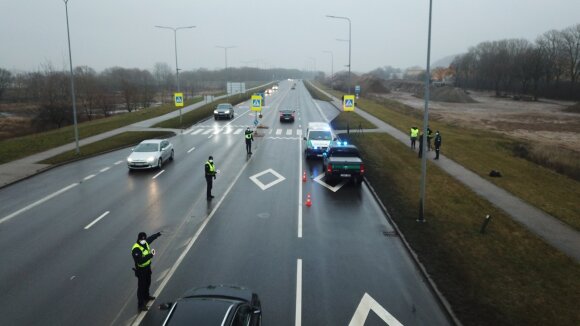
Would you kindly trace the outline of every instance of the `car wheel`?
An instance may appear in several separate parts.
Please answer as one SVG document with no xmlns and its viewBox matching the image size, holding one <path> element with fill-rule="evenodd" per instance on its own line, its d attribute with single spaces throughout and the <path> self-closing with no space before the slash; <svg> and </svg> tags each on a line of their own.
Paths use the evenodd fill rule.
<svg viewBox="0 0 580 326">
<path fill-rule="evenodd" d="M 215 115 L 214 118 L 217 122 L 218 118 L 217 115 L 216 117 Z"/>
<path fill-rule="evenodd" d="M 163 161 L 162 158 L 159 158 L 158 162 L 158 166 L 156 166 L 160 169 L 161 169 L 163 165 Z"/>
<path fill-rule="evenodd" d="M 173 161 L 174 159 L 174 150 L 171 151 L 170 160 Z"/>
</svg>

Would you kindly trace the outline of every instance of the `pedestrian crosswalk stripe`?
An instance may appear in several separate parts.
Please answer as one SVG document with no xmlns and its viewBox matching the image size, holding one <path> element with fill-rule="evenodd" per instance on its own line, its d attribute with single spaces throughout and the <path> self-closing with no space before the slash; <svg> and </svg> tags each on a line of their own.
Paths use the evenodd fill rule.
<svg viewBox="0 0 580 326">
<path fill-rule="evenodd" d="M 282 129 L 277 129 L 276 131 L 276 135 L 281 135 L 282 133 Z"/>
<path fill-rule="evenodd" d="M 206 135 L 212 132 L 214 129 L 208 129 L 206 130 L 201 134 Z"/>
<path fill-rule="evenodd" d="M 287 136 L 291 136 L 292 134 L 292 129 L 287 129 L 286 134 Z"/>
<path fill-rule="evenodd" d="M 186 135 L 193 131 L 193 129 L 188 129 L 190 130 L 186 130 L 181 134 Z"/>
<path fill-rule="evenodd" d="M 224 134 L 229 134 L 234 130 L 231 128 L 228 128 L 224 129 L 223 135 Z"/>
<path fill-rule="evenodd" d="M 192 135 L 194 135 L 198 134 L 204 130 L 202 129 L 198 129 L 194 131 L 190 134 Z"/>
<path fill-rule="evenodd" d="M 272 134 L 273 130 L 274 129 L 270 129 L 269 132 L 269 134 Z"/>
<path fill-rule="evenodd" d="M 232 134 L 240 134 L 241 133 L 243 129 L 241 128 L 239 129 L 238 129 Z"/>
<path fill-rule="evenodd" d="M 296 132 L 297 135 L 300 136 L 302 135 L 302 130 L 301 129 L 297 129 Z"/>
</svg>

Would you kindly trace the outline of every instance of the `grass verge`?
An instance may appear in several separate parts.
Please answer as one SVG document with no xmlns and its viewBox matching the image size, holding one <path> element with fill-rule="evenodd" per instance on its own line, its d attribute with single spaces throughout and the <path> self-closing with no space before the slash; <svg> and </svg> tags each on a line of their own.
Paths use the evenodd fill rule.
<svg viewBox="0 0 580 326">
<path fill-rule="evenodd" d="M 514 151 L 520 141 L 500 134 L 487 131 L 463 128 L 443 121 L 431 120 L 430 124 L 431 130 L 440 130 L 443 138 L 441 153 L 493 183 L 512 193 L 527 202 L 568 224 L 577 230 L 580 230 L 580 187 L 580 182 L 518 156 Z M 402 131 L 407 133 L 411 126 L 422 126 L 422 112 L 416 110 L 398 102 L 387 99 L 370 99 L 362 98 L 357 101 L 358 107 Z M 498 178 L 492 178 L 487 175 L 492 170 L 499 170 L 504 177 Z M 340 97 L 343 93 L 333 92 L 334 96 Z"/>
<path fill-rule="evenodd" d="M 59 164 L 81 159 L 104 153 L 109 151 L 132 146 L 146 139 L 156 139 L 169 138 L 175 135 L 175 133 L 166 131 L 142 131 L 140 132 L 127 132 L 119 134 L 101 141 L 96 142 L 80 147 L 80 155 L 77 155 L 75 150 L 68 151 L 40 162 L 43 164 Z"/>
<path fill-rule="evenodd" d="M 323 101 L 331 102 L 333 100 L 332 99 L 312 86 L 309 81 L 305 81 L 304 84 L 306 88 L 309 92 L 311 96 L 315 99 Z"/>
<path fill-rule="evenodd" d="M 364 156 L 367 169 L 367 177 L 389 210 L 392 216 L 428 271 L 451 304 L 458 318 L 466 325 L 578 325 L 580 321 L 580 311 L 577 306 L 580 301 L 580 266 L 566 256 L 545 243 L 501 211 L 429 162 L 426 199 L 426 224 L 417 224 L 419 193 L 420 163 L 415 152 L 386 134 L 369 134 L 351 136 L 352 141 L 357 144 Z M 485 235 L 480 235 L 479 230 L 485 214 L 490 214 L 493 218 Z"/>
<path fill-rule="evenodd" d="M 359 115 L 352 112 L 341 112 L 335 119 L 331 121 L 331 127 L 335 130 L 347 130 L 347 126 L 351 131 L 355 131 L 358 129 L 373 129 L 378 128 L 370 122 Z"/>
<path fill-rule="evenodd" d="M 73 125 L 41 133 L 0 141 L 0 164 L 6 163 L 12 161 L 70 143 L 75 141 Z M 101 119 L 79 123 L 78 126 L 79 138 L 83 139 L 92 136 L 129 125 L 137 122 L 146 120 L 166 114 L 171 112 L 177 110 L 172 104 L 165 104 L 158 107 L 145 109 Z M 201 96 L 185 101 L 185 105 L 189 105 L 202 101 Z"/>
</svg>

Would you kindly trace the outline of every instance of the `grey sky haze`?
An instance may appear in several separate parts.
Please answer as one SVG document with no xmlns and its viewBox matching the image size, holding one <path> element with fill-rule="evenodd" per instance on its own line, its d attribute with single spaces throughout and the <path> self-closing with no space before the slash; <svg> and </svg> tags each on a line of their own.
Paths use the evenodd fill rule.
<svg viewBox="0 0 580 326">
<path fill-rule="evenodd" d="M 252 66 L 306 69 L 314 66 L 310 57 L 316 58 L 316 69 L 329 72 L 330 68 L 330 56 L 324 50 L 334 51 L 335 72 L 344 68 L 348 61 L 348 43 L 336 41 L 336 38 L 348 39 L 348 25 L 346 21 L 327 18 L 324 15 L 348 16 L 352 21 L 352 71 L 364 72 L 387 65 L 403 68 L 415 65 L 425 66 L 428 10 L 429 0 L 310 0 L 277 1 L 255 0 L 240 1 L 228 0 L 194 1 L 189 0 L 68 0 L 73 60 L 74 66 L 87 65 L 99 71 L 112 66 L 151 69 L 156 62 L 166 62 L 174 69 L 173 31 L 158 29 L 154 25 L 177 26 L 197 25 L 195 29 L 178 31 L 178 51 L 180 68 L 186 70 L 199 68 L 220 69 L 224 67 L 224 50 L 215 46 L 238 46 L 228 51 L 228 66 Z M 433 20 L 432 61 L 454 54 L 458 54 L 483 41 L 511 38 L 525 38 L 533 42 L 539 34 L 552 29 L 562 29 L 580 22 L 580 0 L 434 0 Z M 0 0 L 0 67 L 12 70 L 32 71 L 49 62 L 58 67 L 68 67 L 65 9 L 63 0 Z"/>
</svg>

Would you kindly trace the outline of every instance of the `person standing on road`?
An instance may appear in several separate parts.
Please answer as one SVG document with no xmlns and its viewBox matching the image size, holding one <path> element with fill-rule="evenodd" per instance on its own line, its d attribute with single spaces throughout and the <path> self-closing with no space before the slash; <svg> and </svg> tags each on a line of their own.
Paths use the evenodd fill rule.
<svg viewBox="0 0 580 326">
<path fill-rule="evenodd" d="M 208 200 L 210 200 L 215 197 L 211 193 L 213 185 L 213 182 L 216 178 L 216 171 L 212 156 L 209 156 L 208 160 L 205 164 L 205 175 L 207 187 L 206 195 Z"/>
<path fill-rule="evenodd" d="M 427 150 L 430 151 L 431 149 L 431 141 L 433 137 L 433 135 L 431 130 L 428 126 L 427 131 Z"/>
<path fill-rule="evenodd" d="M 438 160 L 439 158 L 440 148 L 442 141 L 441 135 L 439 131 L 437 130 L 435 134 L 434 142 L 435 150 L 436 153 L 435 160 Z"/>
<path fill-rule="evenodd" d="M 252 153 L 251 149 L 252 147 L 253 135 L 253 131 L 248 126 L 245 132 L 245 136 L 246 150 L 248 155 L 251 155 Z"/>
<path fill-rule="evenodd" d="M 424 140 L 424 135 L 422 131 L 419 134 L 419 146 L 418 157 L 421 158 L 422 156 Z"/>
<path fill-rule="evenodd" d="M 140 232 L 136 243 L 132 247 L 132 255 L 135 265 L 133 269 L 138 280 L 138 291 L 137 289 L 138 307 L 138 311 L 148 311 L 147 302 L 156 298 L 151 296 L 149 292 L 151 281 L 151 261 L 155 253 L 155 249 L 150 249 L 150 244 L 162 234 L 159 232 L 149 237 L 148 238 L 145 232 Z"/>
<path fill-rule="evenodd" d="M 411 148 L 414 149 L 416 148 L 416 141 L 419 133 L 419 129 L 417 127 L 413 126 L 412 128 L 411 126 L 410 132 Z"/>
</svg>

